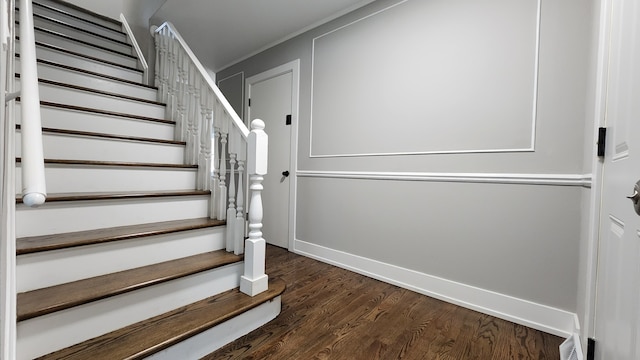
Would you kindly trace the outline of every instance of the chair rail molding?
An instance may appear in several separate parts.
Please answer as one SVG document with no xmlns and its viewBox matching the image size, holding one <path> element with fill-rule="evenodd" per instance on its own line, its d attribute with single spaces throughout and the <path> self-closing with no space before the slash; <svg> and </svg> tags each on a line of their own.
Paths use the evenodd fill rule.
<svg viewBox="0 0 640 360">
<path fill-rule="evenodd" d="M 356 171 L 328 171 L 306 170 L 298 170 L 295 174 L 299 177 L 348 179 L 379 180 L 410 181 L 441 182 L 480 183 L 505 184 L 538 185 L 569 186 L 576 186 L 590 188 L 592 180 L 591 174 L 534 174 L 512 173 L 447 173 L 425 172 L 378 172 Z"/>
</svg>

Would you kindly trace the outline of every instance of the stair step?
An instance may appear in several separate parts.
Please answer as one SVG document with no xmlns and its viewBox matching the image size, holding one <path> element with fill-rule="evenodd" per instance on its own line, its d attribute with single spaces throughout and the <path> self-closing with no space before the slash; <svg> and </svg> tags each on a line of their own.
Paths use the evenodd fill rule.
<svg viewBox="0 0 640 360">
<path fill-rule="evenodd" d="M 17 239 L 17 255 L 21 255 L 40 252 L 110 242 L 171 233 L 204 228 L 221 226 L 227 223 L 223 220 L 219 220 L 207 218 L 193 219 L 142 224 L 76 232 L 60 234 L 53 234 L 40 236 L 26 237 Z"/>
<path fill-rule="evenodd" d="M 141 162 L 183 164 L 185 155 L 185 146 L 183 142 L 168 140 L 128 137 L 124 136 L 67 130 L 43 128 L 43 137 L 44 156 L 47 158 L 76 160 L 99 161 Z M 22 134 L 18 128 L 16 139 L 16 156 L 22 156 Z"/>
<path fill-rule="evenodd" d="M 38 6 L 45 5 L 51 8 L 55 8 L 59 12 L 63 12 L 79 19 L 90 23 L 95 26 L 103 27 L 118 31 L 121 31 L 122 25 L 118 20 L 99 14 L 67 2 L 58 0 L 37 0 Z"/>
<path fill-rule="evenodd" d="M 148 137 L 158 139 L 173 140 L 175 131 L 175 122 L 168 120 L 108 111 L 41 101 L 41 114 L 42 126 L 52 128 L 104 133 L 126 136 Z M 20 103 L 18 102 L 16 107 L 17 115 L 17 122 L 20 123 Z"/>
<path fill-rule="evenodd" d="M 151 163 L 77 160 L 55 159 L 45 159 L 45 174 L 47 191 L 53 193 L 87 192 L 104 191 L 114 192 L 131 191 L 152 191 L 185 190 L 193 189 L 197 181 L 197 165 Z M 16 194 L 22 193 L 22 173 L 19 169 L 16 173 Z M 21 168 L 21 158 L 16 158 L 17 166 Z"/>
<path fill-rule="evenodd" d="M 16 210 L 16 236 L 21 237 L 80 231 L 119 226 L 197 218 L 210 216 L 211 211 L 210 204 L 211 193 L 207 191 L 173 191 L 143 192 L 133 191 L 131 192 L 101 193 L 78 193 L 56 194 L 50 193 L 45 204 L 37 208 L 29 208 L 23 205 L 20 198 Z"/>
<path fill-rule="evenodd" d="M 118 193 L 104 192 L 80 193 L 64 193 L 48 194 L 46 201 L 50 203 L 52 202 L 75 201 L 108 200 L 134 199 L 143 198 L 174 197 L 172 196 L 190 196 L 209 195 L 210 191 L 198 190 L 182 190 L 180 191 L 166 191 L 162 192 L 158 191 L 142 192 L 144 191 L 122 192 Z M 16 203 L 22 203 L 22 196 L 16 196 Z"/>
<path fill-rule="evenodd" d="M 77 52 L 68 50 L 61 47 L 36 41 L 36 52 L 37 58 L 56 62 L 90 71 L 125 79 L 139 83 L 143 83 L 143 71 L 135 67 L 126 66 L 96 57 L 90 56 Z M 19 53 L 19 40 L 16 43 L 16 52 Z"/>
<path fill-rule="evenodd" d="M 132 115 L 160 118 L 165 116 L 166 109 L 165 104 L 150 100 L 141 99 L 115 93 L 107 92 L 79 86 L 71 85 L 49 80 L 39 79 L 39 89 L 40 99 L 43 101 L 59 103 L 74 106 L 81 106 L 88 103 L 92 108 L 107 111 L 115 108 L 121 109 Z M 17 84 L 20 84 L 19 75 L 17 75 Z"/>
<path fill-rule="evenodd" d="M 240 293 L 237 289 L 225 292 L 135 324 L 56 352 L 38 358 L 43 360 L 50 359 L 141 359 L 157 353 L 165 349 L 233 318 L 264 303 L 279 297 L 285 290 L 286 285 L 281 279 L 269 280 L 269 289 L 264 292 L 253 297 Z"/>
<path fill-rule="evenodd" d="M 83 69 L 67 65 L 60 62 L 38 59 L 37 62 L 39 78 L 47 81 L 51 81 L 86 88 L 95 91 L 103 91 L 109 93 L 123 95 L 148 101 L 157 102 L 158 93 L 157 88 L 136 82 Z M 16 56 L 16 69 L 20 70 L 20 62 L 19 53 Z"/>
<path fill-rule="evenodd" d="M 48 44 L 55 46 L 74 52 L 125 66 L 135 68 L 138 66 L 138 59 L 131 53 L 117 51 L 101 46 L 93 44 L 87 41 L 80 40 L 68 35 L 41 27 L 34 27 L 34 31 L 36 42 Z M 16 31 L 19 31 L 19 25 L 16 21 Z"/>
<path fill-rule="evenodd" d="M 100 95 L 112 99 L 114 98 L 119 99 L 129 100 L 133 102 L 138 102 L 143 103 L 150 104 L 162 107 L 167 105 L 159 102 L 154 99 L 150 100 L 128 95 L 117 92 L 111 92 L 109 91 L 91 88 L 84 86 L 72 84 L 67 83 L 48 79 L 39 78 L 39 84 L 43 84 L 50 85 L 62 88 L 66 88 L 75 90 Z M 17 73 L 16 76 L 18 78 L 21 76 Z"/>
<path fill-rule="evenodd" d="M 82 280 L 47 288 L 35 290 L 17 294 L 17 320 L 21 321 L 48 314 L 65 309 L 110 297 L 171 280 L 205 271 L 211 269 L 242 261 L 242 257 L 222 250 L 211 252 L 119 272 Z"/>
<path fill-rule="evenodd" d="M 99 24 L 84 17 L 73 14 L 60 8 L 57 8 L 49 4 L 33 2 L 33 13 L 53 18 L 64 21 L 77 27 L 115 40 L 127 41 L 127 34 L 121 31 L 121 24 L 117 29 Z"/>
<path fill-rule="evenodd" d="M 131 54 L 133 50 L 132 46 L 124 40 L 118 40 L 99 34 L 94 33 L 65 21 L 37 13 L 33 13 L 34 26 L 57 32 L 77 39 L 86 42 L 115 51 L 127 54 Z"/>
</svg>

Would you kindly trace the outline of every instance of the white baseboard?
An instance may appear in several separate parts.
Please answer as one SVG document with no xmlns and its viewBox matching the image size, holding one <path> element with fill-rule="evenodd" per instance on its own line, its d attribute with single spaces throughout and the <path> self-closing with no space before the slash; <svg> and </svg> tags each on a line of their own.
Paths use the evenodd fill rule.
<svg viewBox="0 0 640 360">
<path fill-rule="evenodd" d="M 574 313 L 472 286 L 463 284 L 389 264 L 295 239 L 293 252 L 392 284 L 438 299 L 532 328 L 561 337 L 566 338 L 573 334 L 577 325 L 576 321 L 577 317 Z"/>
</svg>

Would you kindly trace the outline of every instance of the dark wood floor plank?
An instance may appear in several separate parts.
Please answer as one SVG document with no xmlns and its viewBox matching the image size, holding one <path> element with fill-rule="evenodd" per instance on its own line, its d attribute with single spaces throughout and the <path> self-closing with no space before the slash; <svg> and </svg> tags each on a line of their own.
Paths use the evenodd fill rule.
<svg viewBox="0 0 640 360">
<path fill-rule="evenodd" d="M 87 341 L 85 342 L 39 358 L 40 360 L 51 359 L 81 360 L 90 359 L 94 360 L 135 359 L 142 359 L 190 337 L 200 333 L 246 311 L 254 308 L 281 295 L 286 287 L 283 280 L 269 280 L 269 290 L 253 297 L 240 293 L 237 289 L 220 294 L 124 328 Z"/>
<path fill-rule="evenodd" d="M 310 259 L 290 253 L 280 248 L 269 246 L 267 250 L 267 274 L 276 274 L 287 283 L 287 291 L 283 295 L 283 307 L 281 315 L 264 326 L 203 358 L 204 360 L 233 359 L 335 359 L 342 360 L 367 359 L 441 359 L 454 360 L 559 359 L 558 346 L 563 339 L 403 289 Z"/>
<path fill-rule="evenodd" d="M 171 221 L 108 228 L 59 234 L 52 234 L 19 238 L 17 240 L 17 255 L 33 253 L 108 242 L 172 233 L 182 231 L 192 230 L 225 225 L 226 221 L 207 218 L 192 219 Z"/>
<path fill-rule="evenodd" d="M 24 320 L 43 315 L 106 298 L 174 279 L 194 274 L 211 269 L 237 262 L 242 260 L 242 256 L 237 256 L 222 250 L 213 252 L 205 253 L 124 271 L 86 279 L 51 287 L 20 293 L 17 297 L 17 311 L 18 321 Z"/>
</svg>

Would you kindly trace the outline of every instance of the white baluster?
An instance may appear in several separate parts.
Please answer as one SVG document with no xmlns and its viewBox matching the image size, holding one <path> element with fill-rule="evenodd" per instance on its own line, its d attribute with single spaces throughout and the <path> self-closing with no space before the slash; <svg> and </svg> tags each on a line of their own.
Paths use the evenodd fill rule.
<svg viewBox="0 0 640 360">
<path fill-rule="evenodd" d="M 203 138 L 202 142 L 204 145 L 204 161 L 205 165 L 204 184 L 203 190 L 211 190 L 212 188 L 211 182 L 212 164 L 212 140 L 213 118 L 213 93 L 207 90 L 206 95 L 205 103 L 206 113 L 204 117 L 206 126 L 205 133 L 207 135 Z"/>
<path fill-rule="evenodd" d="M 160 34 L 154 31 L 153 30 L 153 35 L 155 47 L 156 51 L 155 50 L 154 69 L 154 85 L 158 90 L 157 96 L 157 101 L 161 101 L 161 89 L 160 77 L 161 47 Z"/>
<path fill-rule="evenodd" d="M 235 183 L 235 177 L 236 153 L 231 152 L 229 153 L 230 161 L 230 174 L 228 190 L 228 197 L 227 220 L 226 249 L 230 252 L 234 251 L 235 247 L 235 235 L 234 237 L 235 229 L 234 225 L 236 214 L 236 209 L 235 198 L 236 194 Z"/>
<path fill-rule="evenodd" d="M 185 140 L 181 136 L 182 131 L 182 127 L 185 122 L 187 117 L 186 110 L 187 93 L 188 88 L 186 74 L 183 68 L 187 60 L 183 51 L 177 51 L 176 82 L 176 86 L 175 95 L 176 101 L 175 103 L 176 107 L 174 111 L 175 113 L 174 117 L 177 125 L 176 128 L 176 135 L 180 137 L 176 139 L 182 141 Z"/>
<path fill-rule="evenodd" d="M 227 169 L 226 160 L 228 137 L 228 119 L 225 112 L 221 111 L 222 115 L 220 133 L 220 141 L 221 145 L 220 152 L 219 183 L 219 189 L 218 208 L 217 212 L 219 220 L 226 220 L 226 206 L 227 202 L 226 179 L 226 175 Z"/>
<path fill-rule="evenodd" d="M 212 189 L 211 187 L 212 196 L 215 200 L 211 205 L 211 217 L 218 219 L 219 217 L 218 211 L 220 199 L 219 189 L 220 185 L 220 155 L 221 141 L 220 137 L 221 131 L 221 121 L 220 119 L 222 115 L 221 105 L 217 98 L 214 101 L 213 124 L 214 128 L 213 153 L 213 165 L 214 167 L 213 172 Z"/>
<path fill-rule="evenodd" d="M 251 124 L 252 129 L 248 139 L 248 165 L 247 169 L 250 179 L 251 200 L 249 210 L 249 238 L 246 242 L 245 261 L 244 275 L 241 278 L 240 287 L 240 291 L 251 296 L 254 296 L 268 289 L 268 277 L 265 273 L 266 242 L 261 233 L 263 213 L 261 193 L 263 189 L 262 181 L 267 173 L 268 138 L 264 130 L 265 125 L 263 121 L 256 119 Z"/>
<path fill-rule="evenodd" d="M 238 155 L 238 186 L 236 202 L 236 207 L 237 211 L 234 230 L 234 252 L 237 256 L 244 253 L 245 216 L 244 211 L 244 184 L 243 180 L 244 172 L 246 147 L 244 143 L 240 147 L 241 150 Z"/>
</svg>

